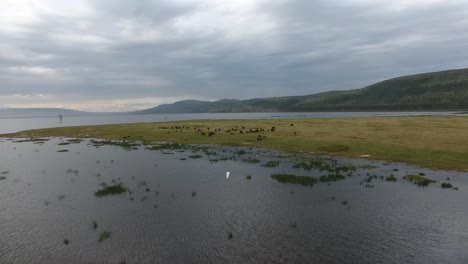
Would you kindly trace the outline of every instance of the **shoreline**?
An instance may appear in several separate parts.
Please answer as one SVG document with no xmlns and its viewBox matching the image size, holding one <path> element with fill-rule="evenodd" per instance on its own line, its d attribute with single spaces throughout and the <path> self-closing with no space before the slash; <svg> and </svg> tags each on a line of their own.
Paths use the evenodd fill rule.
<svg viewBox="0 0 468 264">
<path fill-rule="evenodd" d="M 465 134 L 468 129 L 468 117 L 458 116 L 414 116 L 410 117 L 387 117 L 331 118 L 271 119 L 243 120 L 195 120 L 145 123 L 62 127 L 30 130 L 0 135 L 5 138 L 32 138 L 49 137 L 94 138 L 113 140 L 140 141 L 144 143 L 157 142 L 168 142 L 192 144 L 210 144 L 232 146 L 249 146 L 280 150 L 293 153 L 323 154 L 336 156 L 407 163 L 425 168 L 462 171 L 468 171 L 468 139 Z"/>
</svg>

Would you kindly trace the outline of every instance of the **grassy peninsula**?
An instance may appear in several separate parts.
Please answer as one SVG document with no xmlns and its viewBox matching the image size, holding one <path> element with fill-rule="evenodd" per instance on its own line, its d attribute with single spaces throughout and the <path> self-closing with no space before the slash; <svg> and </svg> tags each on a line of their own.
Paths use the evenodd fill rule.
<svg viewBox="0 0 468 264">
<path fill-rule="evenodd" d="M 421 117 L 382 117 L 360 118 L 311 119 L 251 120 L 199 120 L 168 122 L 68 127 L 32 130 L 10 134 L 0 135 L 4 137 L 25 138 L 58 137 L 89 138 L 100 138 L 110 140 L 140 141 L 146 143 L 161 141 L 182 143 L 205 144 L 217 144 L 237 146 L 254 146 L 303 153 L 326 154 L 403 162 L 429 168 L 468 171 L 468 117 L 446 116 L 441 117 L 431 116 Z"/>
</svg>

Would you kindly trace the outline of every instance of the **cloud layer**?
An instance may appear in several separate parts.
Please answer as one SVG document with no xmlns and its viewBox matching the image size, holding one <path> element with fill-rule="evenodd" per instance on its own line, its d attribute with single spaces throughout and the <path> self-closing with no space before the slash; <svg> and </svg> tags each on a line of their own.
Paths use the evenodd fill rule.
<svg viewBox="0 0 468 264">
<path fill-rule="evenodd" d="M 393 1 L 373 0 L 256 0 L 221 1 L 217 0 L 143 0 L 139 1 L 83 0 L 5 0 L 0 15 L 0 107 L 60 107 L 96 111 L 125 111 L 145 108 L 177 100 L 190 98 L 211 100 L 226 98 L 244 98 L 308 94 L 331 90 L 339 90 L 359 88 L 373 82 L 396 76 L 421 72 L 468 67 L 468 2 L 453 0 L 397 0 Z"/>
</svg>

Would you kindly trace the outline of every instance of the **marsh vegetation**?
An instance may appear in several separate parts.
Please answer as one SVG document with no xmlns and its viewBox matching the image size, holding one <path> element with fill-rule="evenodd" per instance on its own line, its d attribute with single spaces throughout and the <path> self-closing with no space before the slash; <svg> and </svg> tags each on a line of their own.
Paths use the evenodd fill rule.
<svg viewBox="0 0 468 264">
<path fill-rule="evenodd" d="M 124 187 L 122 182 L 114 185 L 108 185 L 104 183 L 103 183 L 100 189 L 94 193 L 96 197 L 101 197 L 109 195 L 116 195 L 120 194 L 125 193 L 127 192 L 127 188 Z"/>
</svg>

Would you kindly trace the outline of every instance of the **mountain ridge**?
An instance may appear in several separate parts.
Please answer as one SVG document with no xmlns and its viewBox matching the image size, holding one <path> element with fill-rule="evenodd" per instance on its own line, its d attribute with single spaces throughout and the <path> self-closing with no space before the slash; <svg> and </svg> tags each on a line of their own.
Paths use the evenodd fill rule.
<svg viewBox="0 0 468 264">
<path fill-rule="evenodd" d="M 62 115 L 65 116 L 82 116 L 94 114 L 94 113 L 87 112 L 69 109 L 59 108 L 0 108 L 0 118 L 10 118 L 33 117 L 46 117 Z"/>
<path fill-rule="evenodd" d="M 247 100 L 224 99 L 217 101 L 183 100 L 170 104 L 166 104 L 143 110 L 131 112 L 137 114 L 170 113 L 190 113 L 263 112 L 295 112 L 318 111 L 407 111 L 462 110 L 468 109 L 468 68 L 408 75 L 384 80 L 359 89 L 340 91 L 329 91 L 310 95 L 306 95 L 245 99 Z"/>
</svg>

